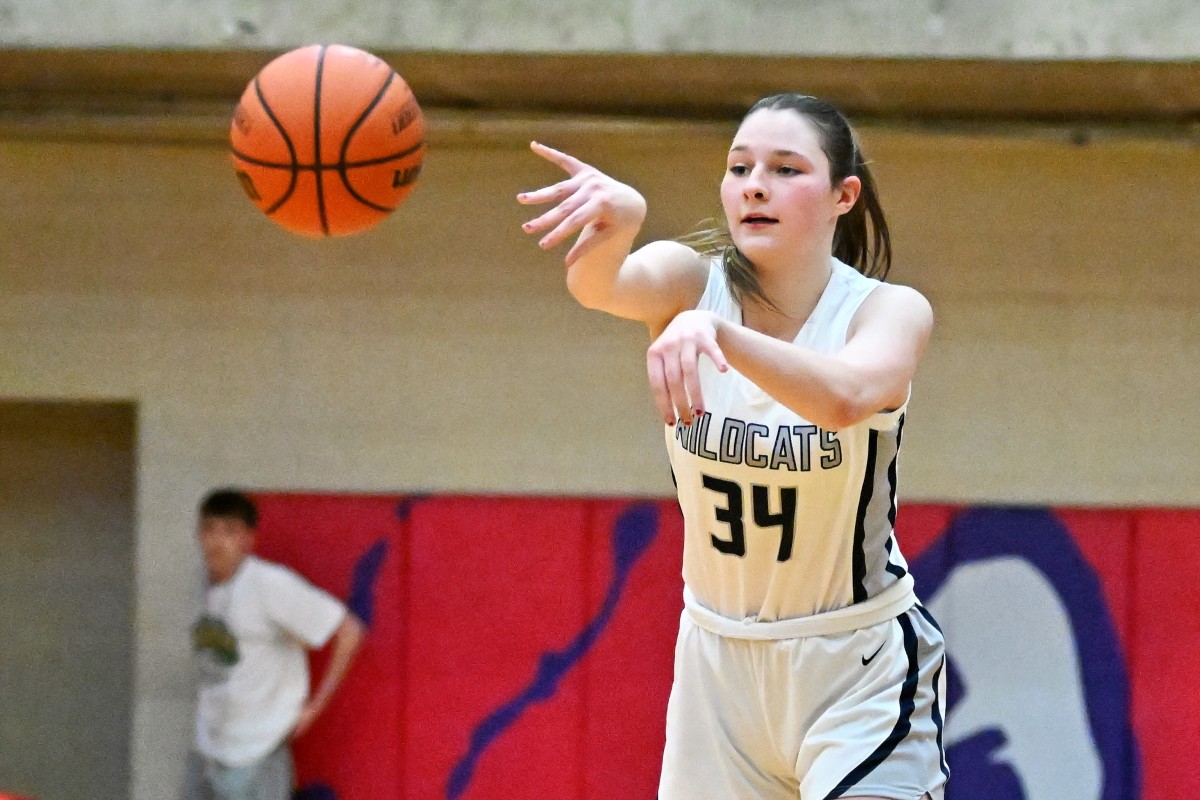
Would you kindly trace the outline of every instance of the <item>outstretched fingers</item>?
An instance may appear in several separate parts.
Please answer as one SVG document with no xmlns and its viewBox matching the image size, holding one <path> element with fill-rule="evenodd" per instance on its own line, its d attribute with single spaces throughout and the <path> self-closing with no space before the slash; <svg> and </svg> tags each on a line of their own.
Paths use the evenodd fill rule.
<svg viewBox="0 0 1200 800">
<path fill-rule="evenodd" d="M 531 191 L 522 192 L 517 195 L 518 203 L 525 205 L 537 205 L 555 202 L 560 202 L 571 195 L 578 188 L 578 181 L 573 178 L 569 178 L 552 185 Z"/>
<path fill-rule="evenodd" d="M 532 151 L 546 160 L 558 166 L 570 175 L 574 176 L 590 166 L 586 163 L 566 153 L 534 141 L 529 145 Z"/>
<path fill-rule="evenodd" d="M 566 256 L 566 262 L 569 267 L 603 242 L 611 241 L 614 231 L 626 231 L 632 236 L 640 226 L 645 215 L 645 199 L 633 189 L 570 155 L 534 142 L 530 147 L 538 154 L 560 167 L 568 173 L 568 177 L 550 186 L 517 194 L 518 202 L 527 205 L 548 204 L 553 206 L 539 216 L 524 223 L 521 227 L 525 233 L 542 236 L 537 243 L 544 249 L 551 249 L 561 244 L 573 235 L 578 234 L 577 240 Z"/>
<path fill-rule="evenodd" d="M 546 249 L 552 248 L 583 228 L 598 211 L 598 204 L 593 201 L 593 191 L 583 191 L 588 175 L 594 172 L 593 168 L 572 156 L 533 141 L 530 149 L 564 169 L 570 177 L 553 185 L 531 191 L 519 193 L 517 197 L 518 202 L 525 205 L 534 205 L 554 203 L 554 207 L 522 225 L 524 231 L 531 234 L 549 231 L 539 242 L 540 246 Z"/>
<path fill-rule="evenodd" d="M 528 234 L 551 229 L 538 241 L 541 247 L 549 249 L 559 244 L 575 233 L 581 230 L 598 215 L 601 203 L 595 196 L 577 192 L 541 216 L 525 224 L 523 228 Z"/>
</svg>

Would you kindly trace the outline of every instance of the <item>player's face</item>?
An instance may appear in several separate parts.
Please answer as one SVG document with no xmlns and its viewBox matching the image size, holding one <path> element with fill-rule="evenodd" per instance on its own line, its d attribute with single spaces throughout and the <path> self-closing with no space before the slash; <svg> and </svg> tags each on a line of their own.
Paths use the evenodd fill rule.
<svg viewBox="0 0 1200 800">
<path fill-rule="evenodd" d="M 816 129 L 806 117 L 792 110 L 758 110 L 744 120 L 732 142 L 721 187 L 721 199 L 734 243 L 752 261 L 759 263 L 772 261 L 771 255 L 807 250 L 806 245 L 830 239 L 838 216 L 848 210 L 857 196 L 857 178 L 850 178 L 840 186 L 831 186 L 829 164 Z M 852 197 L 846 205 L 846 184 L 851 184 Z"/>
<path fill-rule="evenodd" d="M 234 518 L 207 516 L 202 516 L 199 522 L 198 533 L 203 559 L 211 581 L 217 583 L 225 581 L 235 573 L 242 560 L 251 552 L 254 539 L 252 530 L 241 520 Z"/>
</svg>

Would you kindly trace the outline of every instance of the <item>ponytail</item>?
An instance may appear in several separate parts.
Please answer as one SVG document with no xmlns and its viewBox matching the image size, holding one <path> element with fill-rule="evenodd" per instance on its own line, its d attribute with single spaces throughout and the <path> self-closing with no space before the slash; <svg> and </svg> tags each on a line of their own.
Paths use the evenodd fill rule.
<svg viewBox="0 0 1200 800">
<path fill-rule="evenodd" d="M 862 155 L 856 136 L 852 136 L 852 169 L 842 180 L 852 175 L 859 177 L 861 184 L 861 192 L 855 205 L 838 219 L 835 230 L 833 246 L 833 256 L 854 267 L 867 276 L 883 280 L 890 270 L 892 253 L 889 230 L 872 173 Z"/>
</svg>

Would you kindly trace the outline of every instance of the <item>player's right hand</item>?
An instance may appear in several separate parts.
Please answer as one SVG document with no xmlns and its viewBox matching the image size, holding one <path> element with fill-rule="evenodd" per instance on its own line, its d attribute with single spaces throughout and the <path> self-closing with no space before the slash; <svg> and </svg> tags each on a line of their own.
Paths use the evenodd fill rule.
<svg viewBox="0 0 1200 800">
<path fill-rule="evenodd" d="M 518 203 L 529 205 L 555 203 L 553 208 L 522 226 L 525 232 L 531 234 L 545 233 L 537 244 L 544 249 L 552 249 L 577 232 L 579 236 L 565 257 L 565 265 L 569 266 L 621 230 L 634 237 L 646 216 L 646 201 L 636 190 L 572 156 L 533 141 L 530 148 L 538 155 L 561 168 L 569 177 L 557 183 L 537 190 L 517 194 Z"/>
<path fill-rule="evenodd" d="M 701 355 L 707 356 L 721 373 L 726 372 L 730 365 L 717 341 L 718 328 L 724 323 L 718 315 L 710 311 L 694 309 L 678 313 L 647 350 L 647 373 L 656 406 L 666 425 L 674 425 L 678 421 L 690 426 L 694 419 L 704 413 L 704 403 L 699 372 L 699 359 Z"/>
</svg>

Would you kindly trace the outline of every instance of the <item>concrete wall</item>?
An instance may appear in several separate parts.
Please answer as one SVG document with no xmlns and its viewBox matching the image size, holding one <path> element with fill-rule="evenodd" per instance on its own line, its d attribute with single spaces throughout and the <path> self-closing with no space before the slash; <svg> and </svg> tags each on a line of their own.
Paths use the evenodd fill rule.
<svg viewBox="0 0 1200 800">
<path fill-rule="evenodd" d="M 346 0 L 298 3 L 287 0 L 110 0 L 82 3 L 71 0 L 0 0 L 0 46 L 281 47 L 319 41 L 338 41 L 368 48 L 438 50 L 473 52 L 700 52 L 856 56 L 943 56 L 988 58 L 1193 59 L 1200 53 L 1200 4 L 1187 0 L 1003 0 L 997 3 L 974 0 L 829 0 L 742 2 L 731 0 L 593 0 L 563 5 L 532 0 L 484 0 L 468 3 L 419 0 L 397 4 Z"/>
<path fill-rule="evenodd" d="M 717 210 L 716 188 L 729 132 L 722 127 L 634 123 L 569 126 L 485 117 L 453 131 L 435 119 L 427 168 L 408 203 L 370 234 L 345 240 L 309 241 L 281 232 L 244 199 L 221 143 L 100 143 L 0 139 L 0 342 L 0 397 L 129 400 L 138 404 L 136 685 L 132 757 L 135 800 L 160 800 L 174 792 L 192 709 L 186 637 L 200 573 L 191 513 L 200 494 L 217 483 L 288 489 L 668 495 L 671 484 L 643 373 L 644 334 L 638 327 L 574 307 L 562 286 L 561 254 L 542 254 L 518 230 L 527 213 L 512 195 L 556 177 L 524 147 L 535 136 L 572 149 L 642 188 L 652 207 L 648 237 L 674 236 Z M 937 310 L 936 333 L 915 387 L 902 467 L 902 499 L 977 502 L 1194 506 L 1200 503 L 1200 429 L 1190 423 L 1200 382 L 1194 367 L 1200 347 L 1198 237 L 1188 220 L 1200 218 L 1200 148 L 1188 141 L 1151 136 L 1103 136 L 1082 144 L 1039 130 L 933 132 L 869 126 L 862 129 L 891 216 L 898 259 L 893 279 L 923 289 Z"/>
</svg>

